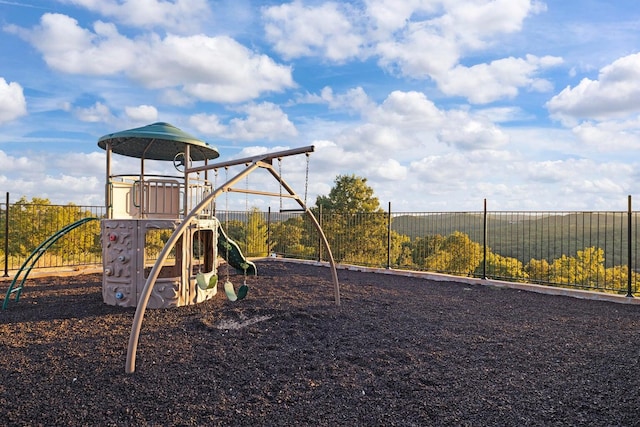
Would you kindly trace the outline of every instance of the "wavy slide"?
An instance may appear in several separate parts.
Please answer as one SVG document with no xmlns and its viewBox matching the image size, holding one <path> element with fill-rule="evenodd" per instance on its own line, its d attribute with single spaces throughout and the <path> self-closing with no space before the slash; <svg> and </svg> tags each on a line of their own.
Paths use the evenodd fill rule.
<svg viewBox="0 0 640 427">
<path fill-rule="evenodd" d="M 229 238 L 222 227 L 218 227 L 219 233 L 217 245 L 218 249 L 218 254 L 223 257 L 226 261 L 240 273 L 245 274 L 245 267 L 246 269 L 246 274 L 257 276 L 257 269 L 254 263 L 250 261 L 248 261 L 242 253 L 237 243 Z"/>
</svg>

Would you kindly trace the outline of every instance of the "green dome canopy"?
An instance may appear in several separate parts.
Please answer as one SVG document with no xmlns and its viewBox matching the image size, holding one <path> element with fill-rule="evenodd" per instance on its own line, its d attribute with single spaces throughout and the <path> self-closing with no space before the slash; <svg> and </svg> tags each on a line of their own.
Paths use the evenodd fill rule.
<svg viewBox="0 0 640 427">
<path fill-rule="evenodd" d="M 106 150 L 107 142 L 111 143 L 112 152 L 125 156 L 155 160 L 162 160 L 173 161 L 176 155 L 185 152 L 185 144 L 190 145 L 190 156 L 193 161 L 199 161 L 220 157 L 217 149 L 168 123 L 158 122 L 146 126 L 118 132 L 102 136 L 98 141 L 98 146 Z"/>
</svg>

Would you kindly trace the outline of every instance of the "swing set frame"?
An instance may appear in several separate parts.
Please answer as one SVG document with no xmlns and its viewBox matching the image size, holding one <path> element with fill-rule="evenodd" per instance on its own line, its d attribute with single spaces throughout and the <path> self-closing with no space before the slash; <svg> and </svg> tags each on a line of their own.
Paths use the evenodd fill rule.
<svg viewBox="0 0 640 427">
<path fill-rule="evenodd" d="M 189 225 L 204 210 L 222 193 L 234 192 L 276 197 L 286 197 L 295 200 L 314 225 L 318 232 L 328 258 L 334 287 L 334 300 L 336 305 L 340 307 L 340 289 L 335 261 L 325 234 L 320 224 L 306 203 L 282 177 L 273 164 L 274 159 L 279 160 L 284 157 L 304 154 L 308 155 L 315 150 L 314 145 L 299 148 L 269 153 L 201 166 L 191 167 L 190 162 L 185 162 L 184 176 L 185 180 L 185 188 L 188 188 L 189 175 L 193 173 L 205 172 L 233 166 L 244 165 L 244 169 L 228 180 L 205 197 L 186 215 L 166 242 L 147 278 L 137 305 L 128 345 L 125 371 L 132 374 L 135 370 L 135 364 L 138 342 L 144 316 L 150 296 L 163 264 L 167 259 L 170 252 Z M 280 183 L 280 193 L 276 193 L 250 189 L 233 188 L 238 182 L 260 168 L 265 169 Z M 185 159 L 190 159 L 190 144 L 185 144 Z M 288 194 L 282 194 L 282 187 L 286 190 Z"/>
</svg>

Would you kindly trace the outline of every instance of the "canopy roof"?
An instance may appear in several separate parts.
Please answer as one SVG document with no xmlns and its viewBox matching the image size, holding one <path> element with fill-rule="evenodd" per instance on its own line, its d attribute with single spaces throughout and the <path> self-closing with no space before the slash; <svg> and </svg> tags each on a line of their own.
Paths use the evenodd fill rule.
<svg viewBox="0 0 640 427">
<path fill-rule="evenodd" d="M 217 149 L 168 123 L 158 122 L 149 125 L 102 136 L 98 141 L 98 146 L 105 150 L 107 146 L 107 141 L 111 143 L 112 152 L 121 155 L 138 158 L 173 161 L 176 155 L 185 152 L 185 146 L 190 144 L 190 156 L 193 161 L 199 161 L 220 157 Z"/>
</svg>

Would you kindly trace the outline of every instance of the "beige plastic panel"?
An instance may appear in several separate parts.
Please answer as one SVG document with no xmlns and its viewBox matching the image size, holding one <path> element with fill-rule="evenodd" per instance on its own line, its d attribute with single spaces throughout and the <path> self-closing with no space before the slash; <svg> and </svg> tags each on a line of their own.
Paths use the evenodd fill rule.
<svg viewBox="0 0 640 427">
<path fill-rule="evenodd" d="M 103 299 L 106 304 L 133 308 L 137 305 L 148 275 L 155 262 L 151 251 L 145 259 L 145 246 L 147 238 L 158 246 L 158 237 L 153 233 L 160 233 L 164 230 L 170 235 L 180 222 L 176 220 L 139 219 L 106 219 L 101 222 L 103 250 Z M 216 289 L 203 289 L 196 284 L 196 276 L 198 272 L 215 274 L 217 270 L 217 255 L 218 221 L 214 218 L 200 220 L 186 231 L 187 238 L 179 240 L 172 255 L 162 268 L 149 299 L 148 308 L 162 308 L 189 305 L 205 301 L 216 295 Z M 197 244 L 204 245 L 203 251 L 195 256 L 193 238 L 203 241 Z"/>
</svg>

